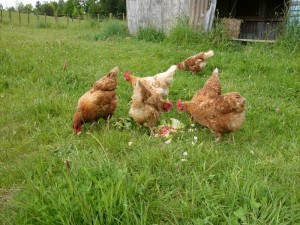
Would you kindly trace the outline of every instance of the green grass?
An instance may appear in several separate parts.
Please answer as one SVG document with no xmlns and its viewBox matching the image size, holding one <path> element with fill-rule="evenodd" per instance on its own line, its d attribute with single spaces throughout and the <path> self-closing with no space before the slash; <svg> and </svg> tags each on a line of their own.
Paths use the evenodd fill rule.
<svg viewBox="0 0 300 225">
<path fill-rule="evenodd" d="M 112 30 L 125 24 L 112 25 L 106 21 L 98 27 L 91 28 L 89 24 L 59 28 L 52 25 L 43 29 L 35 27 L 0 25 L 0 125 L 0 221 L 4 224 L 300 224 L 300 179 L 299 124 L 300 54 L 296 44 L 291 47 L 287 36 L 274 45 L 266 44 L 251 44 L 243 45 L 224 40 L 218 44 L 217 38 L 209 35 L 192 33 L 182 26 L 183 32 L 177 28 L 161 42 L 148 42 L 126 37 L 126 32 L 117 38 Z M 208 130 L 196 125 L 196 130 L 188 132 L 191 122 L 187 114 L 178 112 L 175 108 L 161 116 L 161 121 L 176 118 L 185 124 L 185 131 L 174 135 L 171 144 L 165 144 L 165 139 L 149 137 L 148 130 L 126 120 L 128 114 L 132 89 L 123 79 L 123 73 L 128 70 L 139 76 L 153 75 L 166 70 L 170 66 L 195 53 L 211 49 L 216 51 L 204 70 L 196 74 L 178 70 L 170 89 L 169 99 L 175 101 L 179 98 L 187 101 L 202 86 L 214 68 L 219 67 L 223 92 L 238 91 L 247 99 L 247 112 L 245 124 L 241 130 L 234 133 L 234 143 L 229 145 L 225 142 L 214 143 L 214 138 Z M 79 136 L 75 136 L 72 127 L 72 118 L 79 97 L 92 86 L 95 81 L 115 66 L 119 66 L 120 70 L 118 89 L 119 105 L 108 130 L 103 120 L 88 132 L 89 124 L 85 125 L 83 131 Z M 113 36 L 109 41 L 105 38 L 95 41 L 94 37 L 105 31 Z M 123 129 L 125 122 L 131 124 L 130 129 Z M 67 69 L 62 69 L 66 59 Z"/>
</svg>

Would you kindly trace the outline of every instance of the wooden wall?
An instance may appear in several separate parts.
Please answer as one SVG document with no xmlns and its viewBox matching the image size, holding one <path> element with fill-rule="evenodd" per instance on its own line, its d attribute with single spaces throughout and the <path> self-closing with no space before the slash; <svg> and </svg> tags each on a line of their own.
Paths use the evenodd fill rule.
<svg viewBox="0 0 300 225">
<path fill-rule="evenodd" d="M 127 13 L 128 27 L 130 34 L 136 34 L 139 28 L 140 27 L 144 27 L 153 26 L 154 28 L 168 32 L 177 21 L 179 17 L 185 16 L 185 17 L 189 15 L 189 0 L 126 0 Z"/>
</svg>

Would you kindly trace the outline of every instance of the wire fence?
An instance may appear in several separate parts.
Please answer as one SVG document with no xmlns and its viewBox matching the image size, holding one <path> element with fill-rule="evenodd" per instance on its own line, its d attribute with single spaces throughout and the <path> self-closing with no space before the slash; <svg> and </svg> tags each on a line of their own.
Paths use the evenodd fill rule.
<svg viewBox="0 0 300 225">
<path fill-rule="evenodd" d="M 57 15 L 51 16 L 44 14 L 24 13 L 4 10 L 0 10 L 0 23 L 24 26 L 47 25 L 59 24 L 62 25 L 79 24 L 83 21 L 91 20 L 95 21 L 100 22 L 104 19 L 111 18 L 116 18 L 120 19 L 124 21 L 126 20 L 125 13 L 114 15 L 111 12 L 107 15 L 103 15 L 97 14 L 97 16 L 93 18 L 91 18 L 88 14 L 84 15 L 75 16 L 63 15 Z"/>
</svg>

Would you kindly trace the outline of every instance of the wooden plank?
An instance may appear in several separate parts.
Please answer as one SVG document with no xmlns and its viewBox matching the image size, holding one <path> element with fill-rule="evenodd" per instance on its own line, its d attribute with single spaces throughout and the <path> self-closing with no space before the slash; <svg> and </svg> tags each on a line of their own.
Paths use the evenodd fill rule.
<svg viewBox="0 0 300 225">
<path fill-rule="evenodd" d="M 230 40 L 235 41 L 246 42 L 261 43 L 274 43 L 277 41 L 275 40 L 267 40 L 253 39 L 238 39 L 234 38 Z"/>
<path fill-rule="evenodd" d="M 266 18 L 250 17 L 237 17 L 240 19 L 244 21 L 245 22 L 283 22 L 283 18 Z"/>
</svg>

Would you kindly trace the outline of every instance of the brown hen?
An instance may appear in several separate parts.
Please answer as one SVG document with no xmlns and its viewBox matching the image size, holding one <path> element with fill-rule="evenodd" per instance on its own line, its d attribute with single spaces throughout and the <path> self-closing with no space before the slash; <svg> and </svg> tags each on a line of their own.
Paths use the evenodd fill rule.
<svg viewBox="0 0 300 225">
<path fill-rule="evenodd" d="M 162 98 L 159 94 L 152 90 L 148 83 L 144 80 L 138 80 L 136 85 L 140 88 L 135 88 L 132 98 L 132 101 L 129 113 L 130 115 L 137 123 L 142 125 L 146 123 L 150 131 L 150 134 L 153 135 L 154 133 L 153 129 L 156 123 L 159 119 L 162 111 L 166 112 L 171 110 L 172 106 L 172 101 L 167 101 Z"/>
<path fill-rule="evenodd" d="M 84 94 L 78 101 L 76 112 L 74 113 L 73 124 L 73 128 L 75 133 L 81 132 L 83 124 L 89 122 L 94 122 L 102 118 L 108 121 L 109 119 L 114 113 L 117 107 L 118 102 L 118 98 L 116 94 L 117 77 L 119 70 L 117 66 L 107 74 L 100 79 L 93 85 L 92 89 Z"/>
<path fill-rule="evenodd" d="M 177 64 L 178 69 L 188 70 L 192 72 L 197 72 L 201 70 L 205 67 L 206 63 L 207 60 L 214 55 L 214 51 L 210 50 L 206 52 L 201 52 L 193 56 L 189 57 L 183 61 Z"/>
<path fill-rule="evenodd" d="M 224 134 L 232 132 L 240 129 L 245 119 L 246 107 L 246 99 L 236 92 L 232 92 L 221 95 L 209 100 L 203 102 L 191 101 L 182 102 L 179 98 L 177 105 L 178 110 L 182 111 L 186 111 L 192 118 L 200 124 L 209 128 L 217 137 L 215 141 L 217 142 L 220 141 Z M 229 135 L 228 142 L 231 140 Z"/>
</svg>

